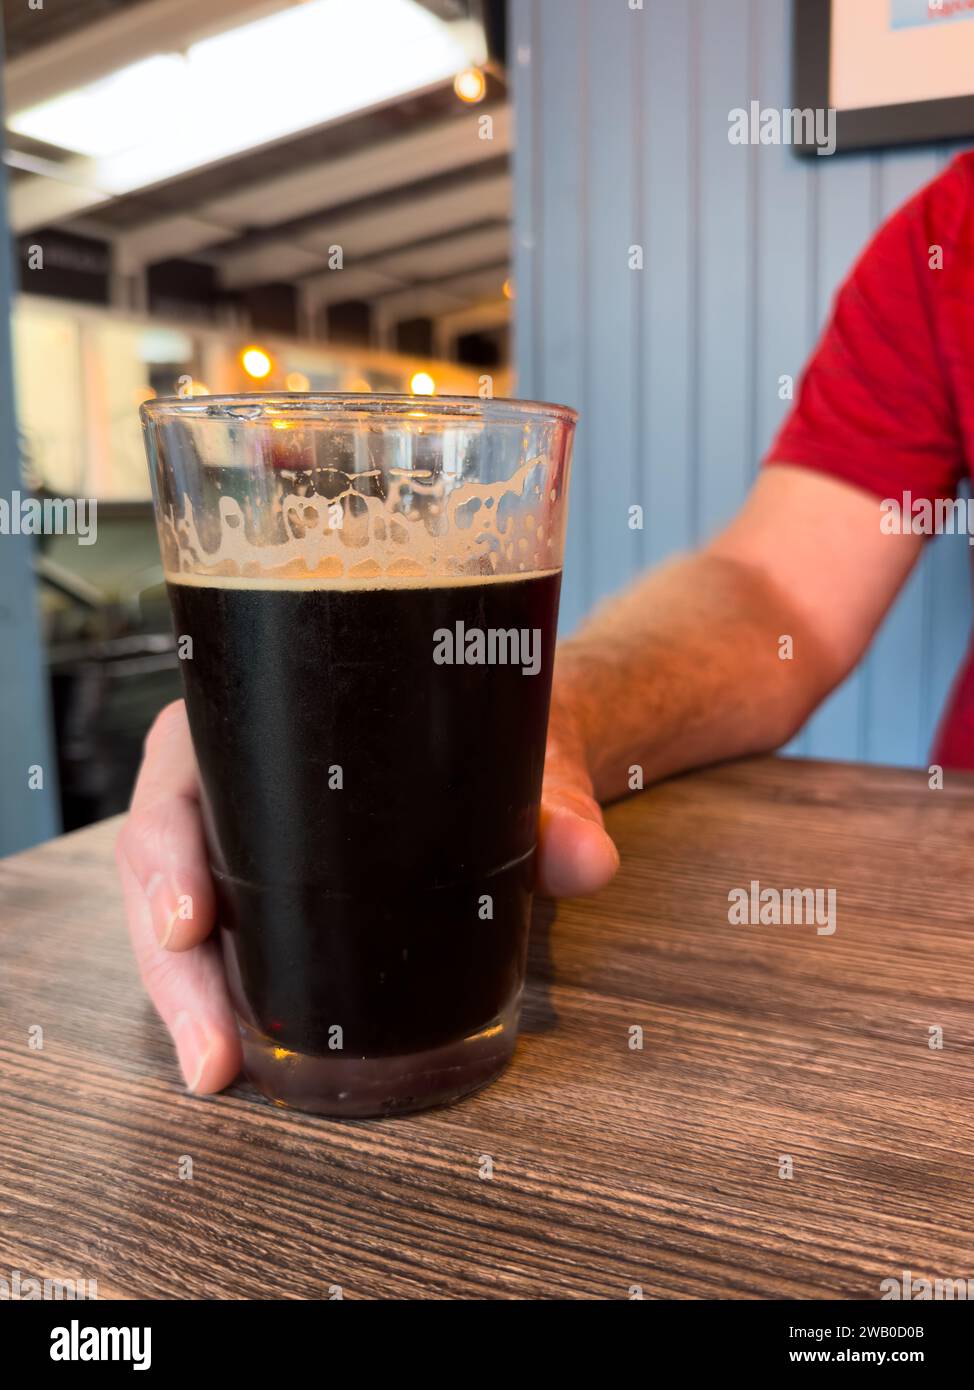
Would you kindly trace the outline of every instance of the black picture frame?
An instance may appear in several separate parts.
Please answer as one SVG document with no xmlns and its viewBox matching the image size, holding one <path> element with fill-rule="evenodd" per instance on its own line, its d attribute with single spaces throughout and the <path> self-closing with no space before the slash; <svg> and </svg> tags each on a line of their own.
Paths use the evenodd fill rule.
<svg viewBox="0 0 974 1390">
<path fill-rule="evenodd" d="M 836 110 L 836 153 L 874 149 L 885 147 L 974 140 L 974 75 L 972 71 L 972 95 L 843 111 Z M 831 40 L 831 0 L 793 0 L 793 101 L 798 109 L 828 108 Z M 816 155 L 818 149 L 814 143 L 802 142 L 793 147 L 802 156 Z"/>
</svg>

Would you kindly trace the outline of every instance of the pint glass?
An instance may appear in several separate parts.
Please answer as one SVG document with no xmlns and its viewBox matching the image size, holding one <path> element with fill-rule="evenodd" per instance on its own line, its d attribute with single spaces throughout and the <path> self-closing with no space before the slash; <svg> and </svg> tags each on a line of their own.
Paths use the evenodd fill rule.
<svg viewBox="0 0 974 1390">
<path fill-rule="evenodd" d="M 201 803 L 218 906 L 219 934 L 248 1077 L 274 1101 L 330 1115 L 380 1116 L 448 1102 L 487 1083 L 505 1066 L 514 1048 L 524 973 L 575 414 L 565 407 L 517 401 L 301 393 L 156 400 L 141 407 L 157 522 L 201 787 Z"/>
</svg>

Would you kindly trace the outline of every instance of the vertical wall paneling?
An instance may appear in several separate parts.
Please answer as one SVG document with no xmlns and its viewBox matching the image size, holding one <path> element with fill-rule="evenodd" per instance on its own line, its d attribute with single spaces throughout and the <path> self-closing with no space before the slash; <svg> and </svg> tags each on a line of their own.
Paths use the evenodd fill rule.
<svg viewBox="0 0 974 1390">
<path fill-rule="evenodd" d="M 645 14 L 591 0 L 584 8 L 585 28 L 583 42 L 588 64 L 591 93 L 599 96 L 588 103 L 588 148 L 586 216 L 587 321 L 586 398 L 589 419 L 584 465 L 588 471 L 588 511 L 590 575 L 597 594 L 621 587 L 636 571 L 641 555 L 637 533 L 628 525 L 629 509 L 639 501 L 637 436 L 634 409 L 640 387 L 636 377 L 638 312 L 642 271 L 630 267 L 630 248 L 638 243 L 637 151 L 641 136 L 636 128 L 637 96 L 632 50 L 645 23 Z"/>
<path fill-rule="evenodd" d="M 532 47 L 537 18 L 535 0 L 518 1 L 509 6 L 509 43 L 508 68 L 513 108 L 514 135 L 512 158 L 513 198 L 516 216 L 512 246 L 512 263 L 516 300 L 513 328 L 513 348 L 522 390 L 535 390 L 538 373 L 537 337 L 540 330 L 540 274 L 535 274 L 535 245 L 540 236 L 538 221 L 542 192 L 533 188 L 532 181 L 541 164 L 539 121 L 541 102 L 533 91 L 534 71 Z M 563 269 L 561 273 L 566 280 L 570 274 Z"/>
<path fill-rule="evenodd" d="M 514 196 L 518 213 L 514 234 L 515 344 L 520 394 L 571 404 L 582 412 L 577 435 L 565 560 L 561 621 L 562 629 L 574 628 L 589 606 L 592 589 L 589 552 L 592 486 L 587 445 L 592 423 L 586 403 L 588 259 L 586 233 L 588 125 L 586 95 L 588 79 L 584 49 L 585 5 L 560 6 L 557 0 L 535 0 L 511 8 L 511 64 L 515 113 Z"/>
<path fill-rule="evenodd" d="M 555 230 L 545 237 L 538 334 L 540 357 L 538 394 L 544 399 L 572 404 L 582 409 L 570 500 L 562 616 L 562 628 L 572 628 L 585 613 L 592 584 L 589 538 L 595 524 L 594 508 L 599 482 L 593 475 L 595 459 L 587 445 L 593 430 L 593 413 L 586 408 L 588 396 L 587 380 L 590 354 L 587 321 L 591 257 L 588 249 L 586 212 L 591 196 L 588 167 L 590 140 L 586 94 L 589 81 L 585 62 L 586 18 L 583 6 L 571 7 L 557 22 L 558 0 L 541 0 L 539 7 L 546 39 L 536 55 L 535 70 L 547 111 L 557 102 L 557 115 L 547 127 L 544 145 L 545 172 L 540 195 L 542 227 Z M 574 102 L 557 101 L 557 93 L 574 91 Z M 574 208 L 575 216 L 565 220 L 564 207 Z"/>
<path fill-rule="evenodd" d="M 694 471 L 694 424 L 699 406 L 696 391 L 695 239 L 698 221 L 694 213 L 695 174 L 696 88 L 691 62 L 693 31 L 691 12 L 687 6 L 659 5 L 640 15 L 637 56 L 645 71 L 642 140 L 635 140 L 637 157 L 642 161 L 640 184 L 646 263 L 641 282 L 642 368 L 644 376 L 637 388 L 642 405 L 643 555 L 644 563 L 654 563 L 693 544 L 696 531 L 696 493 Z M 651 322 L 655 331 L 644 331 Z"/>
<path fill-rule="evenodd" d="M 818 183 L 814 164 L 797 160 L 785 146 L 765 146 L 756 160 L 754 233 L 756 257 L 755 428 L 756 445 L 749 460 L 752 473 L 757 471 L 761 449 L 773 436 L 791 406 L 782 377 L 790 377 L 794 388 L 817 330 L 814 269 Z M 790 73 L 780 57 L 788 51 L 788 8 L 778 0 L 758 0 L 754 27 L 755 81 L 751 95 L 779 109 L 790 104 Z"/>
<path fill-rule="evenodd" d="M 749 6 L 746 0 L 728 5 L 727 0 L 698 0 L 700 101 L 699 144 L 699 372 L 694 386 L 699 413 L 699 538 L 706 539 L 732 516 L 751 477 L 754 456 L 750 453 L 751 325 L 754 303 L 752 276 L 754 166 L 758 147 L 729 144 L 728 112 L 746 105 L 750 95 Z"/>
<path fill-rule="evenodd" d="M 0 739 L 0 765 L 5 770 L 0 782 L 0 855 L 11 853 L 52 836 L 58 828 L 57 775 L 47 718 L 48 695 L 31 566 L 32 538 L 13 534 L 0 535 Z M 13 276 L 9 241 L 4 238 L 0 250 L 0 495 L 13 505 L 12 494 L 21 488 L 16 422 L 14 411 L 10 329 Z M 0 32 L 0 227 L 8 227 L 3 143 L 2 92 L 3 46 Z M 28 781 L 31 767 L 41 768 L 43 785 L 32 789 Z"/>
<path fill-rule="evenodd" d="M 800 161 L 783 145 L 732 146 L 727 139 L 729 111 L 756 99 L 764 109 L 791 106 L 791 0 L 629 0 L 510 0 L 516 126 L 515 193 L 516 359 L 521 393 L 564 400 L 583 411 L 566 567 L 563 630 L 570 630 L 596 601 L 618 588 L 639 565 L 657 562 L 711 534 L 738 506 L 789 403 L 778 398 L 779 377 L 800 374 L 837 288 L 878 223 L 945 166 L 953 151 L 919 149 Z M 814 756 L 925 764 L 931 732 L 963 649 L 971 621 L 970 546 L 949 537 L 930 547 L 863 664 L 823 706 L 791 747 Z M 645 505 L 645 530 L 633 535 L 625 524 L 631 502 Z M 629 271 L 625 251 L 633 241 L 643 245 L 644 271 Z"/>
</svg>

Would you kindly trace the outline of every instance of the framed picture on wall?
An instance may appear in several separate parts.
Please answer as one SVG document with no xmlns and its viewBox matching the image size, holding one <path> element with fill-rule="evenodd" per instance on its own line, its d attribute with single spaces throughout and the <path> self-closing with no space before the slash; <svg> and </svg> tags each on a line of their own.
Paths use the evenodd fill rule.
<svg viewBox="0 0 974 1390">
<path fill-rule="evenodd" d="M 837 151 L 948 140 L 974 139 L 974 0 L 794 0 L 794 99 L 797 109 L 834 108 Z M 815 144 L 798 144 L 801 153 L 815 153 Z"/>
</svg>

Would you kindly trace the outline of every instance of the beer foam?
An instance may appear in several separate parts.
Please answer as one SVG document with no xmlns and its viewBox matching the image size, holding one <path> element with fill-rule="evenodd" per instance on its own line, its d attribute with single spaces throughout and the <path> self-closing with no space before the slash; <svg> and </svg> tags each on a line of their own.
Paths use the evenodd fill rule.
<svg viewBox="0 0 974 1390">
<path fill-rule="evenodd" d="M 446 583 L 543 574 L 560 571 L 566 514 L 567 456 L 528 458 L 508 479 L 487 483 L 462 480 L 450 472 L 398 467 L 347 473 L 337 469 L 260 471 L 228 464 L 211 472 L 196 509 L 189 489 L 182 496 L 183 515 L 177 518 L 174 505 L 159 507 L 159 527 L 164 566 L 169 582 L 186 582 L 186 578 L 254 580 L 256 588 L 273 579 L 275 587 L 348 586 L 421 587 L 441 578 Z"/>
<path fill-rule="evenodd" d="M 560 568 L 541 571 L 476 575 L 439 575 L 383 574 L 358 577 L 349 574 L 331 577 L 319 574 L 302 577 L 286 576 L 241 576 L 184 572 L 165 572 L 166 583 L 173 585 L 230 590 L 277 591 L 352 591 L 368 590 L 453 588 L 518 582 L 548 578 L 560 573 Z"/>
</svg>

